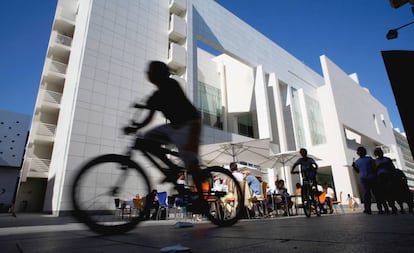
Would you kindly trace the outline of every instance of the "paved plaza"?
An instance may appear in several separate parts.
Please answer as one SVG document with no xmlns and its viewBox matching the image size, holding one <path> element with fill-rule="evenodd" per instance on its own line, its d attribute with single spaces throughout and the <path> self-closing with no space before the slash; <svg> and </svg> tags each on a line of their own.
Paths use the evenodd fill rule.
<svg viewBox="0 0 414 253">
<path fill-rule="evenodd" d="M 61 253 L 72 252 L 160 252 L 162 248 L 179 244 L 191 248 L 191 252 L 251 252 L 371 252 L 413 252 L 414 242 L 414 214 L 382 215 L 375 214 L 367 215 L 357 211 L 307 218 L 303 215 L 271 218 L 242 220 L 232 227 L 220 228 L 206 221 L 194 222 L 192 227 L 180 228 L 175 227 L 177 220 L 146 221 L 142 223 L 134 230 L 126 234 L 114 236 L 103 236 L 95 234 L 69 216 L 65 217 L 57 217 L 41 214 L 17 214 L 16 218 L 8 214 L 0 214 L 0 252 L 4 253 L 15 252 L 57 252 Z"/>
</svg>

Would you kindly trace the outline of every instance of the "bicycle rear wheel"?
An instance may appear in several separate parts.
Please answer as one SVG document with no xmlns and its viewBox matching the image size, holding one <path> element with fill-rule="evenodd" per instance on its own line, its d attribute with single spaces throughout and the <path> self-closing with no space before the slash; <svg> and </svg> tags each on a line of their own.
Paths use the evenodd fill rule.
<svg viewBox="0 0 414 253">
<path fill-rule="evenodd" d="M 223 181 L 225 186 L 222 191 L 210 191 L 208 194 L 204 193 L 204 197 L 208 203 L 208 210 L 205 210 L 205 215 L 213 224 L 224 227 L 234 225 L 242 216 L 244 209 L 244 197 L 239 183 L 230 171 L 218 166 L 210 166 L 202 171 L 211 175 L 211 177 L 217 176 L 224 180 Z M 210 189 L 214 188 L 212 184 L 213 180 L 209 180 L 210 184 Z"/>
<path fill-rule="evenodd" d="M 133 229 L 143 219 L 149 208 L 150 207 L 141 201 L 139 206 L 134 206 L 134 202 L 133 198 L 138 196 L 143 197 L 147 196 L 151 192 L 150 183 L 145 173 L 139 165 L 126 156 L 113 154 L 109 154 L 96 157 L 85 164 L 75 176 L 72 186 L 72 193 L 73 215 L 80 221 L 89 227 L 91 230 L 100 234 L 115 234 L 124 233 Z"/>
<path fill-rule="evenodd" d="M 306 216 L 307 217 L 309 218 L 311 216 L 312 208 L 312 201 L 310 196 L 309 187 L 304 185 L 302 189 L 302 193 L 303 209 Z"/>
</svg>

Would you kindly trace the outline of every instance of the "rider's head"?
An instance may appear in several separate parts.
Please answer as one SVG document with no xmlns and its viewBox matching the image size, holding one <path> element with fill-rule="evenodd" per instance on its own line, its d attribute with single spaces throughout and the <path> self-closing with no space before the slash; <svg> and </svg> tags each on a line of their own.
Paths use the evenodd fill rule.
<svg viewBox="0 0 414 253">
<path fill-rule="evenodd" d="M 300 153 L 302 157 L 306 157 L 307 155 L 307 150 L 305 148 L 301 148 L 299 152 Z"/>
<path fill-rule="evenodd" d="M 164 63 L 159 61 L 151 61 L 148 68 L 147 73 L 148 78 L 150 81 L 151 82 L 159 87 L 163 82 L 165 79 L 169 78 L 170 74 L 168 66 Z"/>
</svg>

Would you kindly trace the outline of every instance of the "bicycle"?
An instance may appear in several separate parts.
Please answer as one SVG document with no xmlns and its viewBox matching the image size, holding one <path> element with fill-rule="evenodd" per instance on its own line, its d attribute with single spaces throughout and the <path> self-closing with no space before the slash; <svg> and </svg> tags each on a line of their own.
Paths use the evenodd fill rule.
<svg viewBox="0 0 414 253">
<path fill-rule="evenodd" d="M 150 201 L 144 201 L 141 211 L 133 212 L 127 217 L 116 214 L 118 207 L 114 203 L 114 199 L 127 198 L 126 196 L 148 196 L 153 188 L 152 183 L 144 168 L 151 165 L 157 169 L 165 179 L 160 184 L 171 183 L 178 191 L 179 187 L 176 180 L 180 172 L 186 171 L 179 157 L 179 153 L 165 143 L 159 141 L 144 139 L 137 132 L 134 144 L 128 147 L 125 154 L 106 154 L 95 157 L 83 164 L 75 176 L 72 186 L 71 196 L 74 217 L 97 233 L 107 235 L 125 233 L 135 228 L 140 222 L 145 220 L 145 215 L 151 208 Z M 244 201 L 241 188 L 238 182 L 230 171 L 222 167 L 216 166 L 204 167 L 197 175 L 189 174 L 195 186 L 185 194 L 192 209 L 208 218 L 212 223 L 221 227 L 232 226 L 241 218 L 244 207 Z M 228 181 L 232 186 L 229 192 L 211 192 L 213 182 L 212 178 L 215 174 Z M 141 157 L 140 162 L 133 158 L 134 154 Z M 136 124 L 133 120 L 129 126 Z M 149 109 L 143 106 L 138 109 Z M 208 187 L 204 187 L 208 182 Z"/>
<path fill-rule="evenodd" d="M 315 182 L 311 179 L 303 178 L 302 183 L 301 195 L 302 201 L 302 207 L 306 216 L 306 217 L 310 218 L 313 211 L 316 216 L 321 216 L 321 205 L 319 199 L 319 195 L 320 195 Z M 291 174 L 298 174 L 298 172 L 295 172 Z"/>
</svg>

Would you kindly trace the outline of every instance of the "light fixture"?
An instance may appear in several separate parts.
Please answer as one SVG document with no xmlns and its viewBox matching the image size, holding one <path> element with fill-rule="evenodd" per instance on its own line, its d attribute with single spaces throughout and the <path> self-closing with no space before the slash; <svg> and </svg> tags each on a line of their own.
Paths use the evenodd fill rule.
<svg viewBox="0 0 414 253">
<path fill-rule="evenodd" d="M 411 22 L 410 22 L 406 24 L 401 26 L 394 29 L 389 30 L 387 34 L 386 33 L 386 38 L 389 40 L 394 39 L 398 37 L 398 30 L 402 28 L 410 25 L 414 23 L 414 21 L 413 21 Z"/>
</svg>

